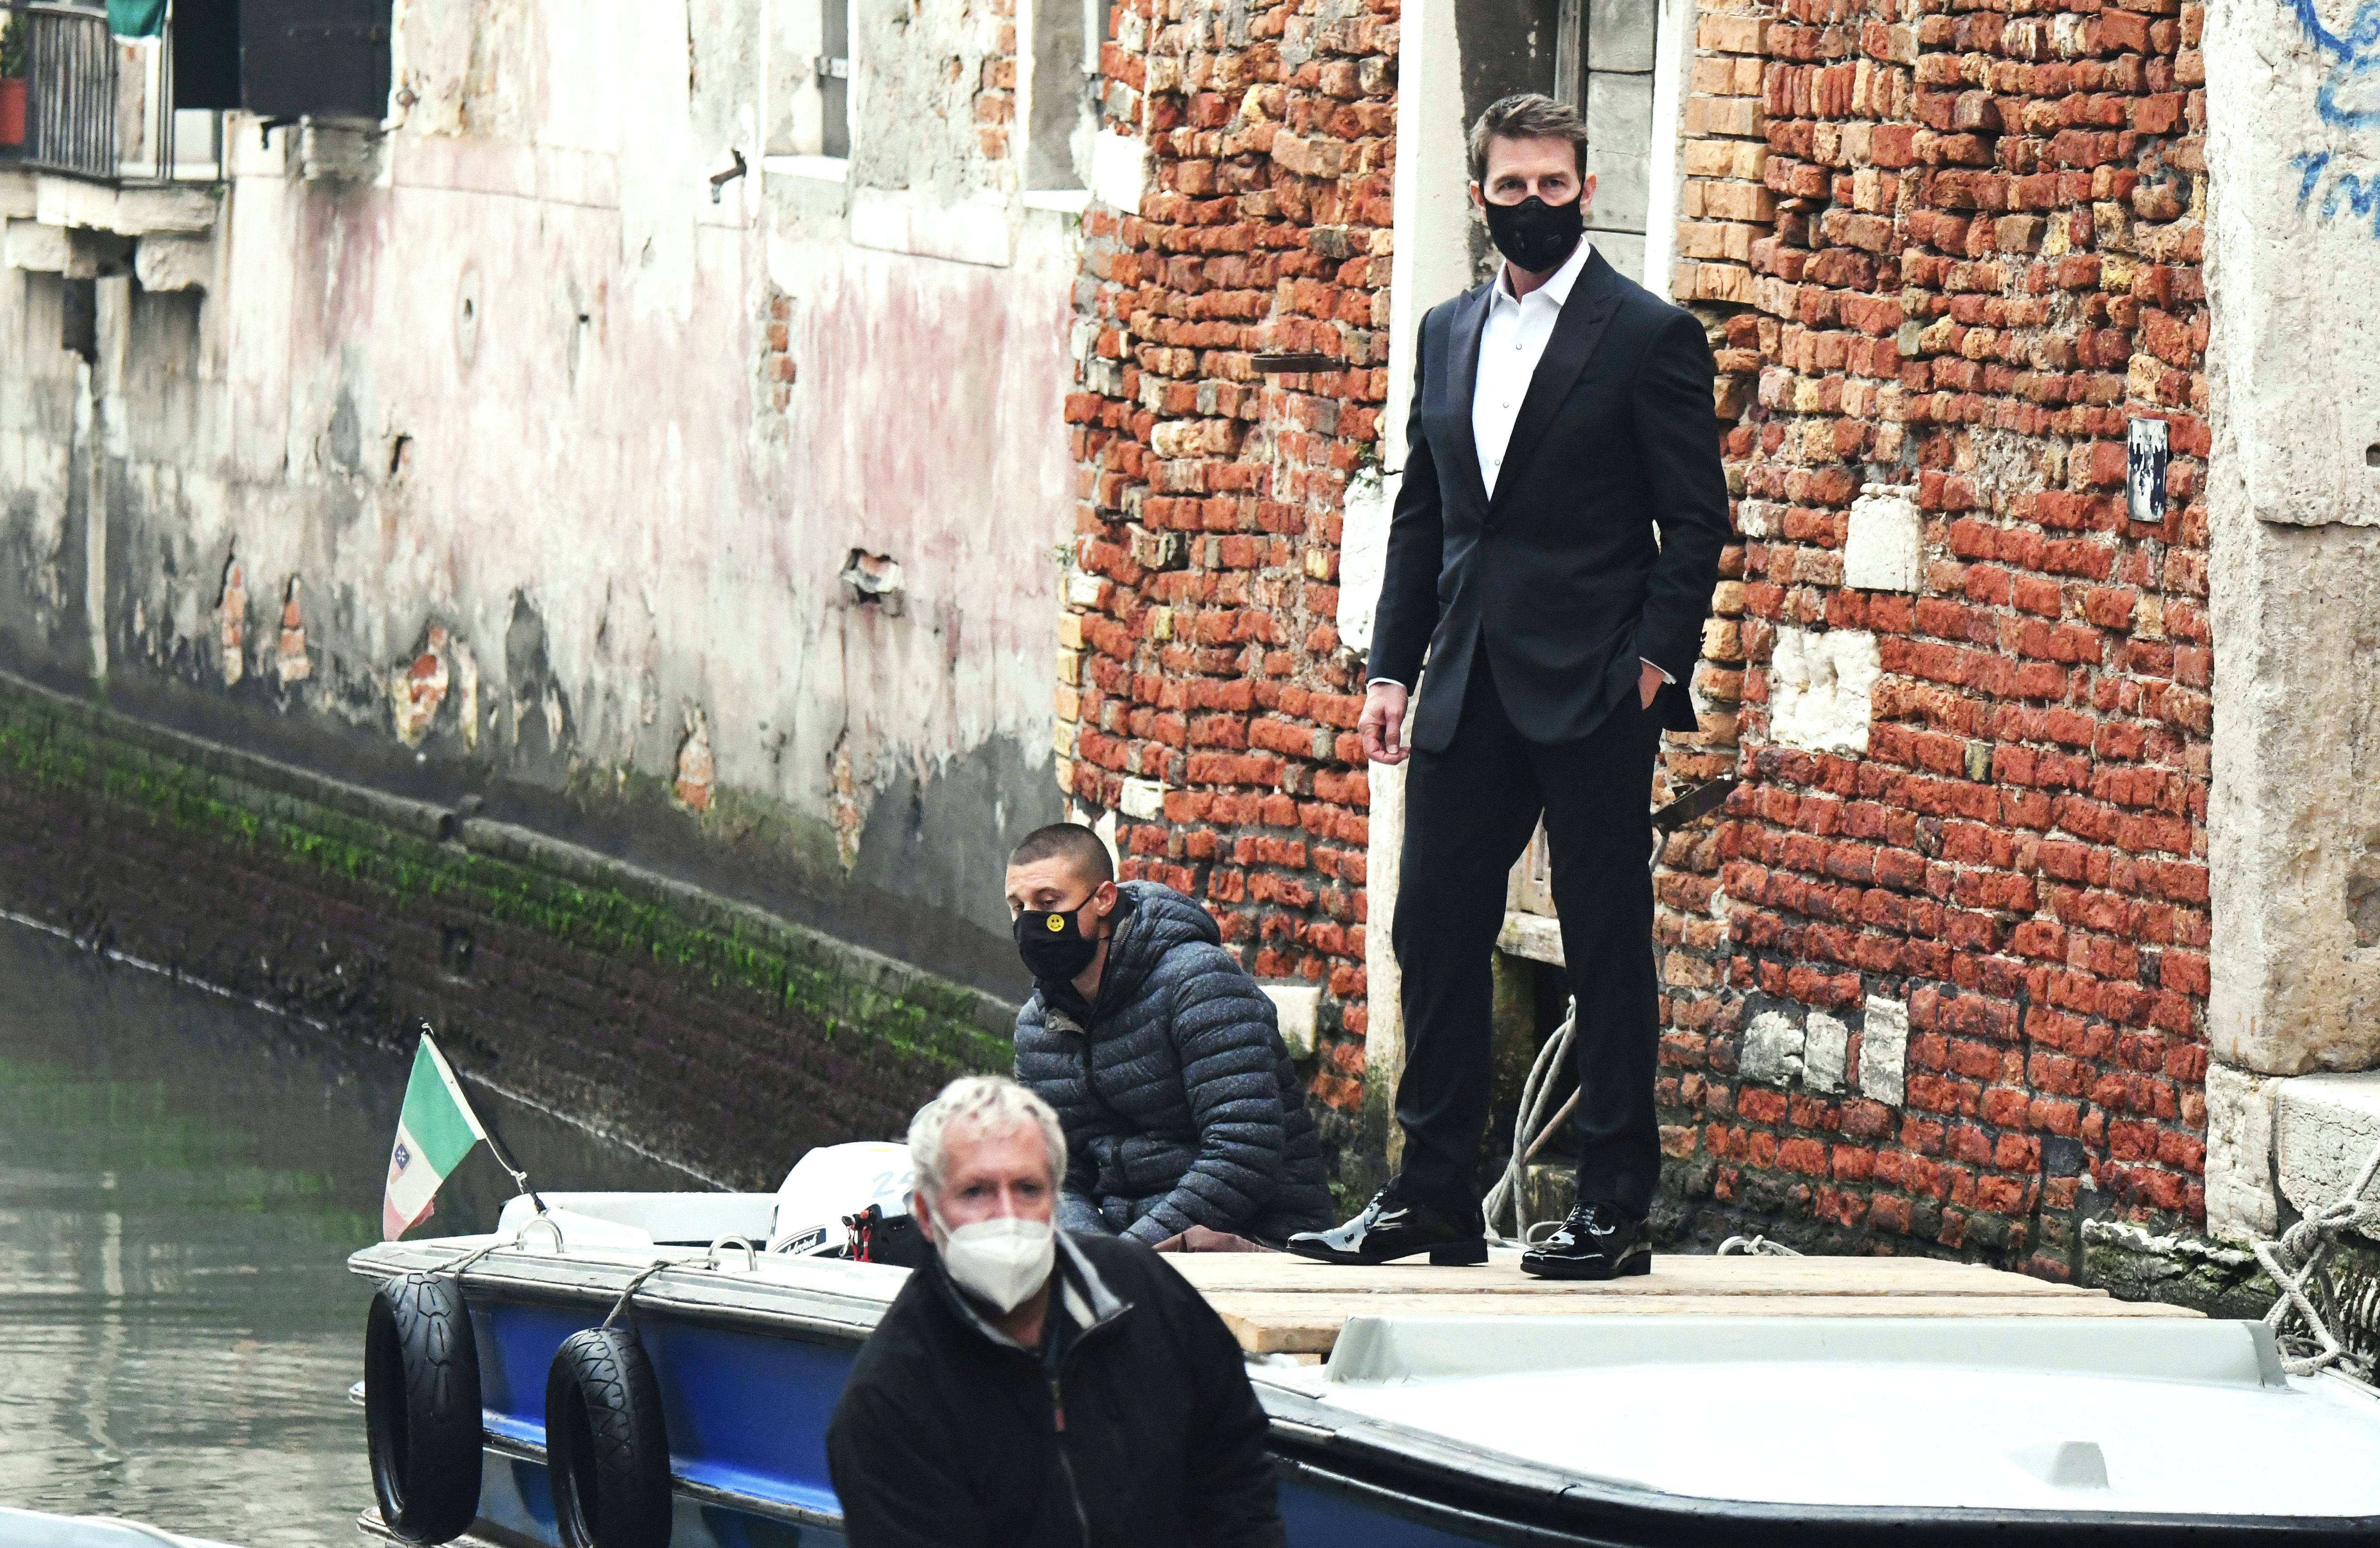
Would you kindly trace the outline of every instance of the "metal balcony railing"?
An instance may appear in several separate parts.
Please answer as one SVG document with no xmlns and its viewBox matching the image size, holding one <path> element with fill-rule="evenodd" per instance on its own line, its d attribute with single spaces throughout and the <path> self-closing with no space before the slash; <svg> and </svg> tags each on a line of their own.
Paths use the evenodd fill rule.
<svg viewBox="0 0 2380 1548">
<path fill-rule="evenodd" d="M 180 178 L 219 179 L 222 174 L 220 115 L 191 113 L 206 130 L 196 149 L 202 161 L 186 167 L 177 157 L 172 23 L 151 43 L 122 43 L 111 36 L 107 13 L 101 6 L 45 1 L 18 6 L 16 21 L 28 29 L 27 134 L 21 164 L 102 181 L 166 181 Z"/>
<path fill-rule="evenodd" d="M 85 177 L 113 180 L 118 176 L 116 144 L 119 99 L 115 53 L 104 8 L 39 3 L 18 12 L 19 22 L 29 29 L 27 163 Z"/>
</svg>

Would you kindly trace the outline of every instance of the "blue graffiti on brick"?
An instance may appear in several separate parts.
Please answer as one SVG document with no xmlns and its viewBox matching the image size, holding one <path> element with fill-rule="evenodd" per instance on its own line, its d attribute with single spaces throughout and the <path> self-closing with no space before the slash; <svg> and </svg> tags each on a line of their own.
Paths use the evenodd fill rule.
<svg viewBox="0 0 2380 1548">
<path fill-rule="evenodd" d="M 2324 23 L 2313 0 L 2289 0 L 2300 27 L 2314 46 L 2334 56 L 2333 68 L 2317 93 L 2316 107 L 2325 123 L 2339 128 L 2380 128 L 2380 0 L 2366 0 L 2343 31 L 2334 32 Z"/>
</svg>

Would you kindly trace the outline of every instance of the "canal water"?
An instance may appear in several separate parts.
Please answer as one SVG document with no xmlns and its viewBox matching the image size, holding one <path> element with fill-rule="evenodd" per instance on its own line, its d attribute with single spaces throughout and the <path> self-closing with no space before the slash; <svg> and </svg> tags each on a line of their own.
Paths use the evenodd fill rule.
<svg viewBox="0 0 2380 1548">
<path fill-rule="evenodd" d="M 115 1515 L 250 1548 L 362 1542 L 353 1521 L 370 1498 L 360 1410 L 346 1396 L 360 1373 L 360 1335 L 370 1288 L 344 1269 L 347 1253 L 379 1237 L 379 1204 L 410 1053 L 366 1047 L 167 978 L 104 959 L 23 925 L 0 920 L 0 1505 L 67 1514 Z M 551 1116 L 467 1088 L 540 1188 L 697 1188 L 683 1175 Z M 448 1184 L 418 1236 L 488 1229 L 511 1185 L 480 1148 Z"/>
</svg>

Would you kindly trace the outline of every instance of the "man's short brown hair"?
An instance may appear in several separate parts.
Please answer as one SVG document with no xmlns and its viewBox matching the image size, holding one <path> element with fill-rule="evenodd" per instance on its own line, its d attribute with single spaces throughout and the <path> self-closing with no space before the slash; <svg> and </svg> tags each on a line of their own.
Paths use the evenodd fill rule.
<svg viewBox="0 0 2380 1548">
<path fill-rule="evenodd" d="M 1567 140 L 1572 145 L 1582 183 L 1586 174 L 1587 129 L 1577 110 L 1539 92 L 1519 92 L 1500 97 L 1485 109 L 1471 129 L 1467 144 L 1470 176 L 1475 182 L 1484 183 L 1491 140 L 1554 139 Z"/>
<path fill-rule="evenodd" d="M 1063 857 L 1077 876 L 1095 884 L 1114 880 L 1113 860 L 1106 846 L 1094 830 L 1079 823 L 1061 823 L 1043 827 L 1028 835 L 1013 854 L 1009 863 L 1010 869 L 1052 858 Z"/>
</svg>

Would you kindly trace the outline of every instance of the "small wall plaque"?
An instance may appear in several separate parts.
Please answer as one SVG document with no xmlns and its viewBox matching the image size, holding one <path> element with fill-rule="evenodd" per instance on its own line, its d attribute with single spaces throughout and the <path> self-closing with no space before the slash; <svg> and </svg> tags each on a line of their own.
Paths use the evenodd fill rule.
<svg viewBox="0 0 2380 1548">
<path fill-rule="evenodd" d="M 2134 419 L 2129 422 L 2127 486 L 2129 517 L 2133 522 L 2162 523 L 2166 516 L 2167 471 L 2169 454 L 2169 428 L 2166 420 Z"/>
</svg>

